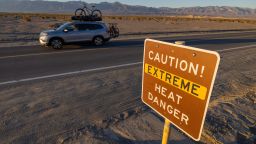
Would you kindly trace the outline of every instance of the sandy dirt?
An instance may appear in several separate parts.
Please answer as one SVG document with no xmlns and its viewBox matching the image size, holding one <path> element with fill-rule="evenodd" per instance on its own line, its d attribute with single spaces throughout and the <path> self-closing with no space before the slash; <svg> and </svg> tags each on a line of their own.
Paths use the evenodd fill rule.
<svg viewBox="0 0 256 144">
<path fill-rule="evenodd" d="M 123 20 L 106 18 L 103 20 L 107 23 L 117 23 L 121 33 L 120 38 L 126 38 L 142 37 L 165 35 L 170 35 L 181 34 L 186 33 L 187 34 L 207 32 L 212 32 L 239 30 L 245 30 L 256 29 L 256 25 L 247 23 L 229 22 L 224 21 L 218 22 L 219 21 L 197 20 L 179 20 L 175 21 L 167 20 L 158 20 L 154 18 L 151 20 L 132 20 L 123 18 Z M 53 25 L 57 23 L 65 23 L 66 21 L 58 19 L 49 18 L 33 17 L 28 20 L 25 18 L 15 16 L 11 16 L 5 17 L 1 16 L 0 19 L 0 47 L 7 47 L 25 45 L 37 45 L 38 43 L 39 33 L 44 30 L 52 29 Z"/>
<path fill-rule="evenodd" d="M 57 143 L 78 144 L 82 143 L 105 144 L 117 144 L 121 143 L 136 144 L 157 144 L 161 142 L 161 138 L 163 125 L 163 119 L 142 103 L 140 98 L 141 90 L 141 66 L 130 67 L 77 75 L 73 76 L 52 79 L 0 87 L 0 135 L 1 143 L 24 143 L 28 144 L 41 143 Z M 203 132 L 202 138 L 200 143 L 243 143 L 250 144 L 255 143 L 256 115 L 256 48 L 238 50 L 221 53 L 221 63 L 214 89 L 211 99 Z M 172 128 L 171 141 L 177 143 L 194 143 L 192 140 L 174 128 Z"/>
</svg>

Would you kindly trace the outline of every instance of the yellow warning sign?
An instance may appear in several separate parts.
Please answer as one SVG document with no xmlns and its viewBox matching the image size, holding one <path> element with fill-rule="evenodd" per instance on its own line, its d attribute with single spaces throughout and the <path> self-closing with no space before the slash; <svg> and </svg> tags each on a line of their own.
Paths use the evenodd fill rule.
<svg viewBox="0 0 256 144">
<path fill-rule="evenodd" d="M 193 82 L 181 77 L 174 74 L 170 73 L 166 71 L 153 66 L 146 63 L 145 64 L 145 73 L 146 73 L 158 79 L 171 85 L 172 86 L 177 88 L 200 99 L 203 100 L 205 99 L 207 91 L 207 88 L 199 84 Z"/>
</svg>

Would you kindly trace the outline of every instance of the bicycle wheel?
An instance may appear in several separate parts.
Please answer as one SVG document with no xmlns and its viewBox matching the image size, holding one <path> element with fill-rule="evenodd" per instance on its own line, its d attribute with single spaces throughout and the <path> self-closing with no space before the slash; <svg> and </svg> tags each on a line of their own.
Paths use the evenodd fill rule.
<svg viewBox="0 0 256 144">
<path fill-rule="evenodd" d="M 93 10 L 92 12 L 92 16 L 96 18 L 102 18 L 102 14 L 100 10 Z"/>
<path fill-rule="evenodd" d="M 109 29 L 109 33 L 111 37 L 114 37 L 114 30 L 113 26 L 110 26 Z"/>
<path fill-rule="evenodd" d="M 75 14 L 75 16 L 86 16 L 86 13 L 83 9 L 79 8 L 80 9 L 76 9 Z"/>
<path fill-rule="evenodd" d="M 120 28 L 116 27 L 114 29 L 114 37 L 119 37 L 120 31 L 119 33 L 119 29 Z"/>
</svg>

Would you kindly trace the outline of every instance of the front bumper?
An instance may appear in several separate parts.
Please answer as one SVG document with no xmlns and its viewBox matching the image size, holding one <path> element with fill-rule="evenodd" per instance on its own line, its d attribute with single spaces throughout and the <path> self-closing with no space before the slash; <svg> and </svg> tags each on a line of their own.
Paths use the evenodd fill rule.
<svg viewBox="0 0 256 144">
<path fill-rule="evenodd" d="M 39 40 L 40 45 L 44 46 L 48 46 L 49 42 L 48 44 L 48 38 L 46 37 L 40 37 Z"/>
</svg>

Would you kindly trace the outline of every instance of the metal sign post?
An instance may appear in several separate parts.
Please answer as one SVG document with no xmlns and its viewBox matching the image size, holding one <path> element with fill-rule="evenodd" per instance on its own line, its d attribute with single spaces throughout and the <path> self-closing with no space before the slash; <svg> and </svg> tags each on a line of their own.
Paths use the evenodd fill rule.
<svg viewBox="0 0 256 144">
<path fill-rule="evenodd" d="M 169 120 L 167 119 L 165 119 L 165 122 L 163 131 L 162 144 L 168 144 L 169 134 L 170 136 L 170 132 L 171 128 L 170 130 L 170 124 L 171 124 Z"/>
</svg>

